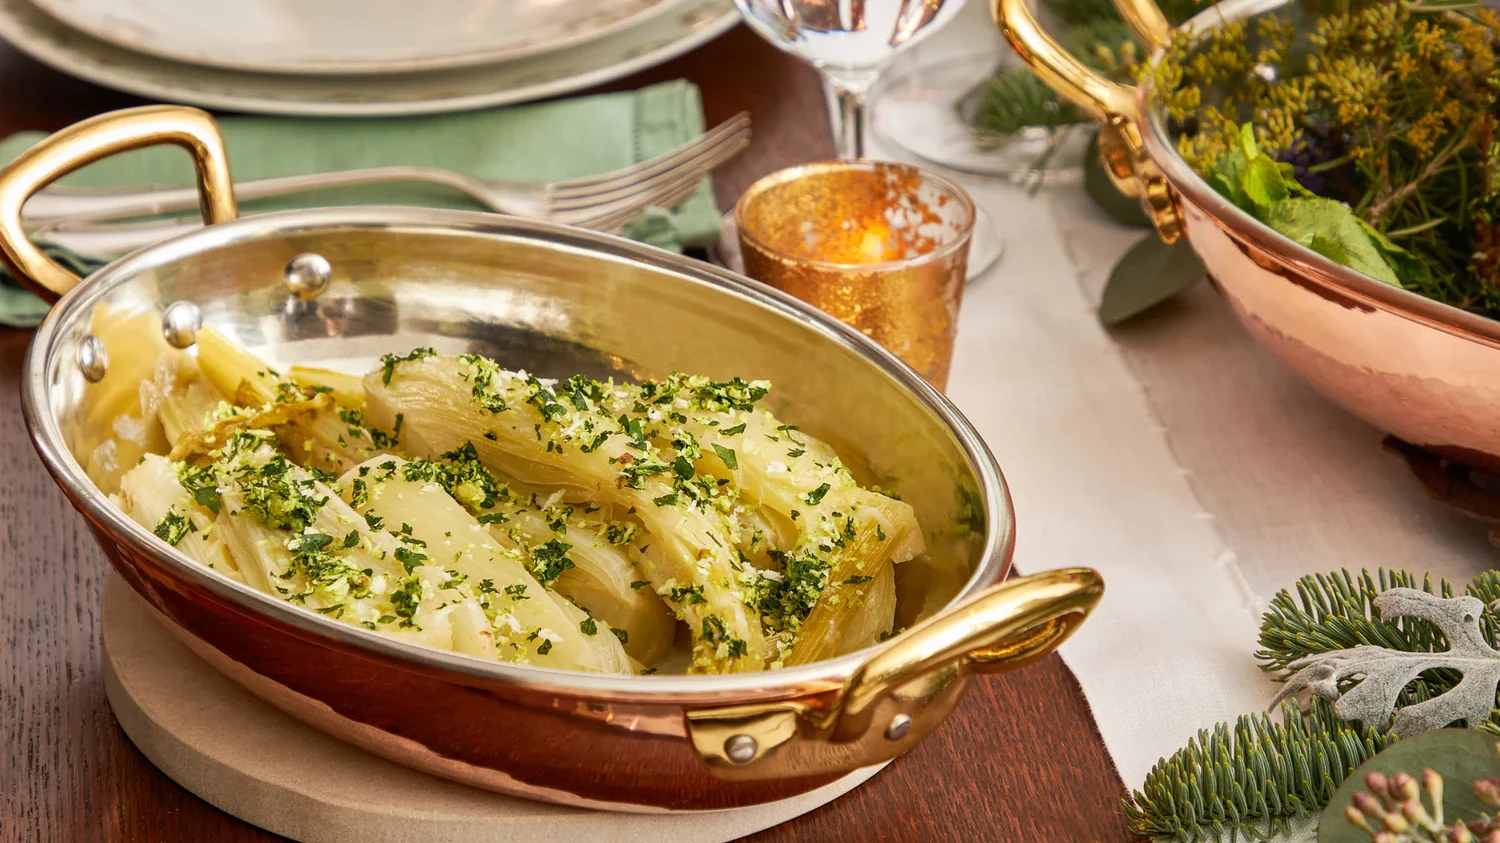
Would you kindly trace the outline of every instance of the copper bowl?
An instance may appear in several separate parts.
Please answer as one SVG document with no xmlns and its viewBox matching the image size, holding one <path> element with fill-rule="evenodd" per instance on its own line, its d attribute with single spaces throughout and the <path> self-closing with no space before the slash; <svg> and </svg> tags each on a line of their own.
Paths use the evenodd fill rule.
<svg viewBox="0 0 1500 843">
<path fill-rule="evenodd" d="M 1100 120 L 1100 145 L 1109 173 L 1121 192 L 1139 197 L 1163 239 L 1169 243 L 1186 236 L 1237 317 L 1254 338 L 1322 394 L 1355 415 L 1409 443 L 1473 467 L 1500 471 L 1500 323 L 1385 283 L 1335 263 L 1264 225 L 1220 196 L 1178 155 L 1148 82 L 1134 89 L 1111 82 L 1076 61 L 1040 28 L 1026 0 L 992 0 L 995 19 L 1019 54 L 1050 87 Z M 1170 41 L 1172 30 L 1152 0 L 1113 0 L 1118 11 L 1157 61 Z M 1225 0 L 1183 23 L 1181 30 L 1194 34 L 1287 5 L 1290 0 Z"/>
<path fill-rule="evenodd" d="M 58 301 L 33 340 L 26 365 L 24 411 L 35 446 L 57 482 L 90 525 L 114 566 L 178 637 L 225 674 L 284 711 L 322 730 L 398 762 L 480 787 L 568 804 L 629 810 L 695 810 L 751 805 L 807 792 L 851 770 L 890 759 L 920 741 L 952 710 L 972 673 L 1018 668 L 1052 651 L 1092 609 L 1103 590 L 1096 573 L 1082 568 L 1004 581 L 1013 549 L 1013 511 L 1000 472 L 978 435 L 949 402 L 900 361 L 851 328 L 773 289 L 708 265 L 614 237 L 495 215 L 407 208 L 331 208 L 238 218 L 221 140 L 211 117 L 192 108 L 150 107 L 102 116 L 53 135 L 0 172 L 0 254 L 15 274 Z M 856 458 L 850 467 L 901 492 L 926 528 L 932 553 L 899 567 L 898 619 L 909 630 L 873 649 L 775 672 L 721 676 L 605 676 L 494 663 L 408 644 L 299 609 L 196 565 L 116 510 L 88 476 L 74 447 L 93 420 L 88 413 L 101 391 L 137 386 L 110 382 L 108 359 L 88 332 L 99 309 L 159 317 L 178 300 L 196 304 L 204 319 L 268 359 L 364 370 L 384 351 L 428 344 L 447 351 L 478 350 L 536 372 L 648 377 L 683 368 L 719 375 L 741 374 L 773 380 L 774 410 Z M 27 197 L 62 174 L 114 152 L 165 141 L 194 152 L 209 227 L 134 253 L 80 281 L 25 239 L 20 211 Z M 332 281 L 314 299 L 285 272 L 290 258 L 311 251 L 327 258 Z"/>
</svg>

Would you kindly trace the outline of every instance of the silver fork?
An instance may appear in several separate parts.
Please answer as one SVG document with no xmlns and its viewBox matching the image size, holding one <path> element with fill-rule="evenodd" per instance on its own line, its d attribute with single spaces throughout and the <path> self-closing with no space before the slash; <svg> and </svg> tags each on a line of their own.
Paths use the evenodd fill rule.
<svg viewBox="0 0 1500 843">
<path fill-rule="evenodd" d="M 196 216 L 143 223 L 114 223 L 85 220 L 61 220 L 37 226 L 31 233 L 34 240 L 58 246 L 81 258 L 108 261 L 134 250 L 202 227 L 202 221 Z M 691 197 L 700 187 L 696 177 L 657 195 L 656 200 L 650 203 L 663 207 L 670 207 Z M 619 233 L 623 226 L 641 212 L 645 206 L 632 206 L 627 209 L 611 212 L 604 224 L 586 226 L 606 233 Z"/>
<path fill-rule="evenodd" d="M 647 205 L 670 205 L 691 195 L 700 177 L 747 146 L 750 135 L 748 114 L 741 113 L 688 143 L 646 161 L 605 174 L 544 184 L 479 179 L 440 168 L 395 166 L 271 178 L 235 183 L 236 197 L 242 201 L 273 197 L 307 190 L 406 181 L 437 183 L 460 191 L 497 212 L 601 230 L 615 230 Z M 23 212 L 28 224 L 86 220 L 94 221 L 165 213 L 198 207 L 196 188 L 171 188 L 136 190 L 86 189 L 51 187 L 28 200 Z M 57 225 L 50 230 L 66 230 L 71 226 Z"/>
</svg>

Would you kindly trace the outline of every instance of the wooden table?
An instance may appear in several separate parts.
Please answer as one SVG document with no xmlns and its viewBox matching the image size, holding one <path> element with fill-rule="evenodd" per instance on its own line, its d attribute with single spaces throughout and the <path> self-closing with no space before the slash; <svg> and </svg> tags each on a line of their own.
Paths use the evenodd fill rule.
<svg viewBox="0 0 1500 843">
<path fill-rule="evenodd" d="M 159 773 L 128 741 L 107 707 L 100 673 L 99 598 L 108 563 L 33 452 L 21 417 L 18 378 L 30 332 L 0 329 L 0 685 L 0 841 L 259 841 L 273 837 L 216 810 Z M 856 791 L 829 806 L 752 838 L 757 841 L 1078 841 L 1128 840 L 1118 805 L 1124 792 L 1073 677 L 1055 656 L 1020 673 L 976 681 L 954 717 L 923 744 Z M 607 87 L 619 90 L 682 76 L 700 85 L 710 125 L 742 109 L 752 114 L 756 140 L 749 149 L 715 176 L 719 203 L 726 208 L 753 179 L 788 165 L 831 156 L 832 146 L 821 90 L 812 72 L 741 28 L 678 60 Z M 95 113 L 141 102 L 53 72 L 0 43 L 0 136 L 22 129 L 53 130 Z"/>
</svg>

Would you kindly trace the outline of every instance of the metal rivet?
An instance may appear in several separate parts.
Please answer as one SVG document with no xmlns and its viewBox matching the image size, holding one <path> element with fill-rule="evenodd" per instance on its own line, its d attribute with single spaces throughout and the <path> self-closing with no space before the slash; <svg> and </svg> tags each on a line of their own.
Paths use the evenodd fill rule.
<svg viewBox="0 0 1500 843">
<path fill-rule="evenodd" d="M 753 760 L 758 750 L 758 743 L 752 736 L 740 734 L 732 736 L 725 741 L 724 747 L 725 753 L 731 762 L 738 764 L 743 764 Z"/>
<path fill-rule="evenodd" d="M 196 335 L 202 324 L 201 313 L 197 306 L 189 302 L 181 301 L 174 303 L 167 308 L 163 317 L 163 335 L 167 342 L 175 348 L 184 349 L 191 347 L 196 341 Z"/>
<path fill-rule="evenodd" d="M 913 718 L 903 712 L 894 716 L 884 732 L 886 739 L 890 741 L 899 741 L 908 735 L 913 724 Z"/>
<path fill-rule="evenodd" d="M 327 259 L 315 253 L 304 253 L 291 258 L 284 271 L 284 281 L 290 292 L 299 299 L 309 300 L 317 297 L 328 287 L 332 271 L 331 266 Z"/>
<path fill-rule="evenodd" d="M 108 364 L 106 351 L 103 343 L 97 336 L 88 335 L 80 342 L 76 355 L 76 361 L 79 368 L 86 380 L 92 383 L 99 383 L 105 376 Z"/>
</svg>

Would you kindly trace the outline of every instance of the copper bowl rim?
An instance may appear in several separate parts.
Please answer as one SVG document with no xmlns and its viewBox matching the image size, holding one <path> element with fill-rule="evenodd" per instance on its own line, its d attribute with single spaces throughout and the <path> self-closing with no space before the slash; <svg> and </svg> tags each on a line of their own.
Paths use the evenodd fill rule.
<svg viewBox="0 0 1500 843">
<path fill-rule="evenodd" d="M 823 161 L 789 167 L 762 177 L 745 190 L 735 204 L 734 217 L 738 234 L 763 254 L 782 262 L 815 269 L 839 272 L 858 271 L 864 273 L 876 273 L 917 267 L 947 259 L 970 242 L 977 219 L 977 206 L 967 191 L 955 181 L 941 174 L 909 163 L 861 158 L 847 161 L 837 160 Z M 812 174 L 842 170 L 873 170 L 877 165 L 910 170 L 925 180 L 940 186 L 960 201 L 968 213 L 968 225 L 961 235 L 933 250 L 913 257 L 879 262 L 836 262 L 800 257 L 771 246 L 743 225 L 743 213 L 748 204 L 770 188 Z"/>
<path fill-rule="evenodd" d="M 984 500 L 987 532 L 972 575 L 946 605 L 950 606 L 1007 574 L 1014 543 L 1014 510 L 1004 477 L 983 439 L 958 409 L 898 357 L 843 323 L 786 294 L 728 270 L 626 239 L 549 223 L 477 212 L 404 207 L 352 206 L 266 213 L 210 226 L 134 252 L 96 271 L 54 305 L 28 346 L 22 386 L 23 415 L 34 446 L 58 485 L 93 525 L 217 597 L 283 623 L 309 638 L 331 639 L 344 646 L 420 669 L 460 675 L 479 682 L 525 683 L 588 698 L 674 704 L 710 698 L 744 700 L 781 698 L 821 685 L 835 688 L 885 644 L 824 661 L 773 671 L 712 676 L 616 676 L 492 662 L 411 644 L 305 611 L 249 587 L 211 573 L 120 512 L 92 482 L 67 447 L 56 417 L 48 410 L 48 370 L 55 364 L 59 334 L 87 315 L 104 294 L 142 273 L 186 257 L 245 240 L 315 232 L 321 228 L 367 228 L 391 233 L 462 234 L 546 245 L 666 271 L 772 310 L 814 329 L 826 340 L 851 349 L 919 400 L 953 435 L 975 471 Z"/>
<path fill-rule="evenodd" d="M 1146 153 L 1171 183 L 1172 189 L 1200 209 L 1232 238 L 1275 257 L 1294 271 L 1361 302 L 1442 331 L 1500 349 L 1500 322 L 1386 283 L 1328 259 L 1267 226 L 1220 195 L 1179 155 L 1165 125 L 1164 110 L 1153 104 L 1150 77 L 1136 88 L 1137 113 L 1145 116 L 1142 136 Z M 1223 0 L 1184 22 L 1178 30 L 1200 35 L 1225 24 L 1283 7 L 1295 0 Z M 1159 61 L 1165 51 L 1158 50 L 1152 61 Z"/>
</svg>

